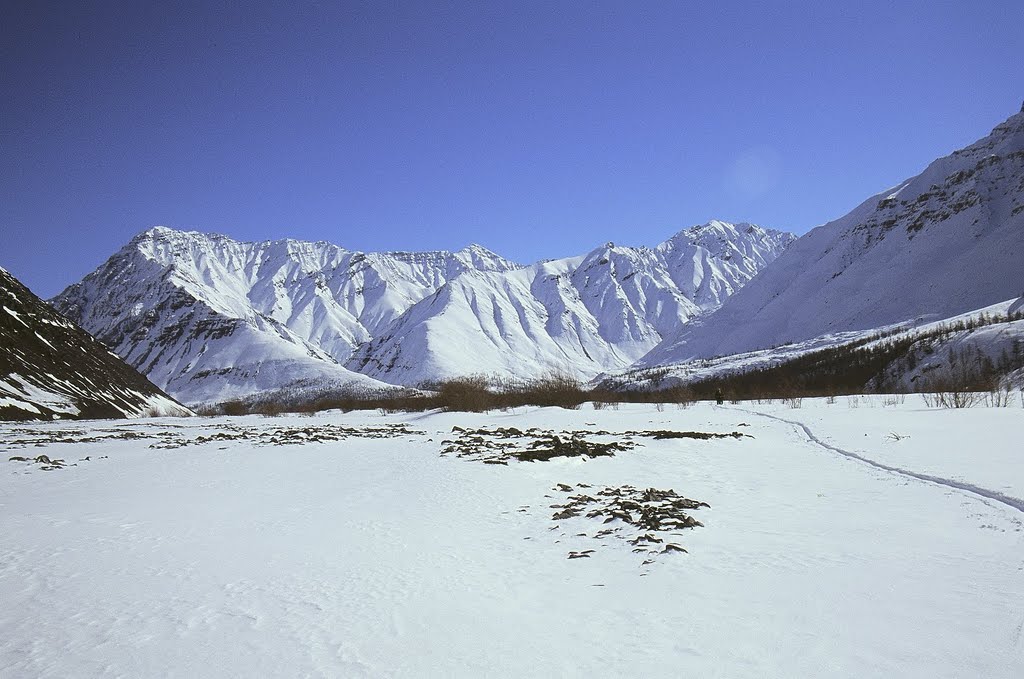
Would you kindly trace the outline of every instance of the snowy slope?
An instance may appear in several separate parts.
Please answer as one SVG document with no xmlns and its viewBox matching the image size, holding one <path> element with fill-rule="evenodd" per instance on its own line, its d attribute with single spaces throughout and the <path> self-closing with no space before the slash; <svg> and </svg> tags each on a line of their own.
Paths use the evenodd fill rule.
<svg viewBox="0 0 1024 679">
<path fill-rule="evenodd" d="M 151 383 L 76 325 L 58 314 L 6 271 L 0 267 L 0 419 L 103 418 L 148 415 L 188 415 L 188 411 L 169 398 Z"/>
<path fill-rule="evenodd" d="M 757 282 L 734 295 L 715 313 L 679 331 L 641 361 L 644 366 L 676 363 L 686 359 L 738 353 L 837 332 L 866 329 L 917 318 L 944 318 L 1024 293 L 1020 276 L 1024 262 L 1024 111 L 1009 118 L 982 140 L 933 162 L 921 174 L 869 199 L 843 218 L 818 227 L 799 239 L 758 277 Z"/>
<path fill-rule="evenodd" d="M 316 380 L 358 390 L 380 389 L 386 385 L 346 370 L 340 363 L 357 346 L 448 279 L 472 267 L 487 270 L 508 270 L 517 266 L 475 245 L 459 252 L 363 254 L 321 242 L 279 241 L 244 243 L 222 236 L 156 227 L 142 233 L 81 282 L 68 288 L 52 302 L 58 309 L 81 324 L 156 383 L 187 402 L 215 401 L 288 386 L 297 381 Z"/>
<path fill-rule="evenodd" d="M 395 415 L 324 413 L 312 418 L 196 418 L 185 421 L 76 426 L 70 435 L 87 441 L 62 445 L 69 428 L 56 425 L 0 425 L 0 602 L 0 677 L 608 677 L 849 678 L 878 677 L 1019 679 L 1024 673 L 1021 603 L 1024 599 L 1024 457 L 1018 453 L 1024 409 L 929 410 L 911 396 L 904 405 L 883 408 L 882 399 L 860 400 L 858 408 L 808 399 L 802 407 L 698 404 L 684 411 L 626 404 L 619 410 L 518 409 L 516 413 Z M 651 440 L 611 457 L 493 465 L 439 455 L 440 442 L 456 426 L 474 428 L 741 431 L 753 438 Z M 693 513 L 704 525 L 668 537 L 689 551 L 646 558 L 618 536 L 625 523 L 581 516 L 554 521 L 562 483 L 596 496 L 606 487 L 666 488 L 711 505 Z M 346 441 L 261 445 L 251 439 L 199 441 L 240 429 L 332 431 L 386 426 L 403 421 L 413 430 L 386 438 L 354 437 Z M 78 464 L 52 471 L 5 458 L 40 454 Z M 149 449 L 168 437 L 188 441 L 182 447 Z M 589 558 L 568 559 L 568 552 L 589 549 Z"/>
<path fill-rule="evenodd" d="M 533 378 L 556 372 L 587 379 L 602 371 L 628 366 L 654 347 L 664 336 L 718 305 L 777 256 L 793 239 L 793 235 L 749 225 L 715 221 L 682 231 L 655 248 L 617 246 L 609 243 L 581 257 L 544 262 L 518 270 L 500 273 L 471 272 L 458 277 L 415 306 L 383 334 L 361 349 L 349 363 L 349 367 L 386 381 L 413 386 L 422 381 L 476 373 L 512 378 Z"/>
<path fill-rule="evenodd" d="M 163 388 L 186 402 L 215 401 L 314 380 L 370 390 L 384 385 L 345 366 L 385 382 L 407 384 L 475 372 L 528 377 L 554 368 L 584 377 L 629 364 L 651 349 L 663 336 L 702 311 L 715 308 L 791 242 L 794 236 L 753 226 L 714 222 L 682 231 L 657 249 L 606 246 L 581 257 L 522 267 L 476 245 L 454 253 L 357 253 L 323 242 L 280 241 L 244 243 L 222 236 L 156 227 L 139 235 L 97 270 L 59 295 L 53 303 Z"/>
<path fill-rule="evenodd" d="M 659 390 L 715 378 L 774 368 L 806 356 L 830 349 L 858 347 L 877 350 L 887 345 L 900 345 L 904 348 L 893 355 L 880 374 L 884 392 L 909 392 L 934 391 L 934 379 L 954 377 L 962 370 L 977 370 L 980 363 L 988 362 L 1006 386 L 1024 387 L 1024 372 L 1019 367 L 1024 361 L 1024 296 L 931 322 L 898 324 L 865 330 L 831 333 L 789 344 L 705 359 L 701 358 L 655 367 L 632 366 L 623 370 L 599 376 L 595 383 L 604 388 L 614 390 Z M 877 383 L 858 385 L 871 391 L 879 391 Z"/>
</svg>

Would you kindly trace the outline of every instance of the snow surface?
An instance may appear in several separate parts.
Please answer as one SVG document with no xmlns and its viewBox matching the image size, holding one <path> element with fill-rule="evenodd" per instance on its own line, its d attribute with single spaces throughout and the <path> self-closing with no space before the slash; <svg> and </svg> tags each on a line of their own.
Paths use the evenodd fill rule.
<svg viewBox="0 0 1024 679">
<path fill-rule="evenodd" d="M 67 424 L 0 425 L 3 453 L 64 458 L 78 465 L 48 472 L 24 462 L 7 462 L 0 484 L 0 670 L 2 676 L 240 676 L 450 677 L 454 676 L 1017 677 L 1024 675 L 1024 511 L 1024 460 L 1018 443 L 1024 409 L 927 410 L 917 398 L 886 408 L 882 397 L 805 402 L 798 410 L 781 405 L 697 406 L 682 410 L 627 405 L 615 410 L 521 409 L 507 413 L 391 415 L 357 413 L 299 417 L 77 423 L 79 444 L 32 444 L 63 431 Z M 625 543 L 575 536 L 606 527 L 591 520 L 551 521 L 555 483 L 671 488 L 712 506 L 694 513 L 704 524 L 677 539 L 690 553 L 665 555 L 645 567 Z M 743 431 L 753 439 L 651 441 L 610 458 L 491 465 L 438 455 L 440 444 L 455 425 L 561 429 Z M 386 439 L 265 446 L 234 440 L 150 450 L 148 440 L 90 439 L 125 432 L 193 438 L 241 424 L 257 428 L 400 423 L 422 432 Z M 569 550 L 596 549 L 591 558 L 567 560 Z"/>
<path fill-rule="evenodd" d="M 6 306 L 2 306 L 3 310 L 8 314 L 21 323 L 27 327 L 29 325 L 22 319 L 18 313 L 11 309 Z"/>
</svg>

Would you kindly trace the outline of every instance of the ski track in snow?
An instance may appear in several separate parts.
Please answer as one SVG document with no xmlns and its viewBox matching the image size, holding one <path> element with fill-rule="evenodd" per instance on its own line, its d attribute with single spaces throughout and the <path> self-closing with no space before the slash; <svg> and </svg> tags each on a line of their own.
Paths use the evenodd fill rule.
<svg viewBox="0 0 1024 679">
<path fill-rule="evenodd" d="M 884 471 L 966 492 L 1001 503 L 1024 513 L 1024 499 L 1017 498 L 989 489 L 963 482 L 927 474 L 890 465 L 877 461 L 827 443 L 814 434 L 810 428 L 802 422 L 786 419 L 778 416 L 742 408 L 732 408 L 753 415 L 767 418 L 791 425 L 802 430 L 809 440 L 821 447 L 847 458 L 853 459 Z"/>
</svg>

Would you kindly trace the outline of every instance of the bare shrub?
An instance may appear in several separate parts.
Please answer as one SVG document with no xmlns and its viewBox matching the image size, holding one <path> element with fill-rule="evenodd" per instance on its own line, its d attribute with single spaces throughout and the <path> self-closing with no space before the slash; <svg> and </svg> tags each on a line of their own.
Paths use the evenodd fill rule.
<svg viewBox="0 0 1024 679">
<path fill-rule="evenodd" d="M 249 414 L 249 408 L 242 400 L 232 400 L 223 403 L 220 408 L 221 414 L 231 416 L 239 416 Z"/>
<path fill-rule="evenodd" d="M 951 392 L 944 392 L 939 394 L 941 406 L 948 408 L 963 408 L 972 407 L 982 402 L 983 398 L 981 392 L 963 391 L 953 391 Z"/>
<path fill-rule="evenodd" d="M 211 417 L 218 416 L 222 414 L 221 406 L 207 403 L 196 406 L 192 408 L 193 412 L 198 416 L 203 417 Z"/>
<path fill-rule="evenodd" d="M 526 389 L 529 404 L 541 406 L 553 406 L 571 409 L 578 409 L 581 404 L 587 401 L 589 396 L 577 379 L 567 374 L 558 372 L 552 372 L 527 384 Z"/>
<path fill-rule="evenodd" d="M 1010 405 L 1012 398 L 1012 390 L 1008 384 L 1001 384 L 994 387 L 989 393 L 985 394 L 985 402 L 988 407 L 999 407 L 1004 408 Z"/>
<path fill-rule="evenodd" d="M 249 408 L 250 412 L 268 417 L 277 417 L 283 414 L 286 410 L 285 405 L 278 401 L 263 401 L 254 404 Z"/>
<path fill-rule="evenodd" d="M 437 386 L 437 401 L 439 406 L 451 411 L 481 412 L 494 407 L 494 398 L 488 387 L 488 382 L 485 377 L 478 375 L 472 375 L 446 381 Z"/>
<path fill-rule="evenodd" d="M 955 390 L 949 390 L 945 391 L 937 391 L 923 394 L 925 404 L 929 407 L 958 409 L 972 407 L 982 402 L 983 398 L 982 394 L 978 392 Z"/>
<path fill-rule="evenodd" d="M 681 385 L 673 386 L 656 393 L 660 400 L 666 403 L 675 403 L 684 406 L 692 405 L 697 400 L 697 396 L 689 387 Z"/>
<path fill-rule="evenodd" d="M 943 374 L 934 376 L 925 381 L 923 387 L 925 403 L 929 407 L 954 408 L 969 408 L 984 402 L 985 398 L 983 392 L 991 392 L 995 387 L 991 379 L 983 379 L 964 368 L 950 370 Z"/>
</svg>

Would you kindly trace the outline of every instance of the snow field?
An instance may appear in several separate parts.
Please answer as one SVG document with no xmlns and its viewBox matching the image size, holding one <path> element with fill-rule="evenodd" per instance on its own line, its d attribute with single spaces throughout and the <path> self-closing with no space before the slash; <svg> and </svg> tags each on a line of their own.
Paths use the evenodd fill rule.
<svg viewBox="0 0 1024 679">
<path fill-rule="evenodd" d="M 317 417 L 207 419 L 74 423 L 90 433 L 176 431 L 192 439 L 240 423 L 254 427 L 407 424 L 420 435 L 261 447 L 243 439 L 150 450 L 148 439 L 23 446 L 11 443 L 32 433 L 62 431 L 69 424 L 0 425 L 0 447 L 7 456 L 48 454 L 79 465 L 49 472 L 27 463 L 0 461 L 0 662 L 1 676 L 296 676 L 396 677 L 505 676 L 823 676 L 1018 677 L 1024 670 L 1024 544 L 1020 510 L 972 493 L 888 472 L 824 449 L 796 427 L 749 410 L 804 423 L 821 441 L 887 464 L 962 480 L 1016 497 L 1024 496 L 1024 456 L 1012 455 L 1024 409 L 924 411 L 909 399 L 897 408 L 804 400 L 802 407 L 700 405 L 684 410 L 634 405 L 615 410 L 520 409 L 509 413 L 323 414 Z M 659 555 L 650 566 L 623 541 L 589 537 L 609 525 L 581 518 L 552 522 L 555 483 L 668 488 L 712 506 L 691 513 L 706 525 L 672 538 L 690 553 Z M 736 440 L 641 439 L 636 449 L 605 458 L 487 465 L 437 454 L 454 426 L 556 429 L 741 431 L 755 437 Z M 568 560 L 568 551 L 595 549 L 591 558 Z"/>
</svg>

